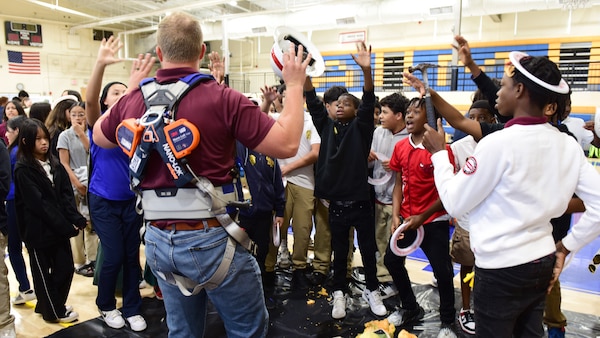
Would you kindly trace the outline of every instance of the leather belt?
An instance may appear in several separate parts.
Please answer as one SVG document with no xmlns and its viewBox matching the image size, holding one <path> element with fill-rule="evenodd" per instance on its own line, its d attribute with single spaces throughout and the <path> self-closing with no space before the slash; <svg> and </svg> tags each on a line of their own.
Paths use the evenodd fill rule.
<svg viewBox="0 0 600 338">
<path fill-rule="evenodd" d="M 165 226 L 159 226 L 154 222 L 150 222 L 151 225 L 164 230 L 188 231 L 198 230 L 202 230 L 206 227 L 211 228 L 220 227 L 221 225 L 216 218 L 208 218 L 210 219 L 205 219 L 198 222 L 190 224 L 190 223 L 181 222 L 171 223 Z"/>
</svg>

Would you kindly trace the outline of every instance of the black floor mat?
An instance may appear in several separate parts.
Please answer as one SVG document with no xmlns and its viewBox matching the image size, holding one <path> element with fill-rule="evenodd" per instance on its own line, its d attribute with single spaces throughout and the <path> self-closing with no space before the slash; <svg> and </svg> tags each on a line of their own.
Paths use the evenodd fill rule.
<svg viewBox="0 0 600 338">
<path fill-rule="evenodd" d="M 277 288 L 274 299 L 276 306 L 270 311 L 270 324 L 268 337 L 313 337 L 317 338 L 342 337 L 354 337 L 364 331 L 364 323 L 372 320 L 381 319 L 371 313 L 366 303 L 361 297 L 363 284 L 356 281 L 351 282 L 352 297 L 348 302 L 347 316 L 342 320 L 335 320 L 331 318 L 330 296 L 319 288 L 300 291 L 290 289 L 291 272 L 283 270 L 277 272 Z M 148 324 L 148 328 L 142 332 L 133 332 L 128 327 L 118 330 L 108 328 L 101 319 L 97 318 L 75 325 L 57 332 L 47 337 L 59 338 L 110 337 L 108 338 L 139 337 L 151 338 L 167 337 L 168 331 L 165 320 L 165 312 L 161 301 L 154 298 L 143 298 L 142 313 Z M 418 302 L 425 310 L 425 317 L 422 321 L 412 326 L 403 328 L 415 334 L 420 338 L 436 337 L 439 330 L 439 298 L 437 290 L 430 285 L 413 285 Z M 600 317 L 565 311 L 568 320 L 567 337 L 572 338 L 595 337 L 600 335 Z M 205 337 L 226 337 L 222 321 L 210 303 Z M 398 304 L 398 300 L 393 297 L 383 301 L 390 311 Z M 456 308 L 460 310 L 460 292 L 456 289 Z M 461 332 L 459 337 L 472 337 Z"/>
</svg>

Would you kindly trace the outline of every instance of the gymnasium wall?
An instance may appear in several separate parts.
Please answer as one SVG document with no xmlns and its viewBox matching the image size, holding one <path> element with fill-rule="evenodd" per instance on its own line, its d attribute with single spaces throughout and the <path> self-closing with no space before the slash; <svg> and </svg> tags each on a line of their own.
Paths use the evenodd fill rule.
<svg viewBox="0 0 600 338">
<path fill-rule="evenodd" d="M 56 97 L 66 88 L 84 91 L 96 58 L 99 42 L 92 40 L 92 31 L 84 28 L 71 35 L 68 25 L 48 22 L 31 22 L 44 25 L 44 44 L 42 48 L 6 46 L 3 38 L 0 43 L 0 95 L 13 95 L 17 93 L 16 84 L 21 83 L 32 96 Z M 503 14 L 501 22 L 493 22 L 489 16 L 463 18 L 461 32 L 469 41 L 474 50 L 488 48 L 496 57 L 509 50 L 556 46 L 562 43 L 592 42 L 595 48 L 600 47 L 600 33 L 600 7 L 595 7 L 573 11 L 569 22 L 568 12 L 560 10 L 527 12 L 516 14 Z M 305 32 L 325 57 L 331 70 L 336 66 L 338 71 L 348 71 L 352 61 L 348 55 L 355 50 L 353 44 L 339 44 L 339 33 L 361 30 L 366 30 L 367 42 L 373 46 L 376 82 L 382 81 L 377 72 L 381 61 L 386 53 L 403 53 L 406 65 L 427 60 L 450 65 L 452 58 L 450 44 L 453 35 L 451 31 L 454 23 L 450 18 L 437 21 L 411 22 L 363 27 L 350 26 L 334 30 Z M 248 93 L 260 93 L 259 88 L 265 84 L 272 84 L 277 80 L 270 71 L 269 54 L 273 40 L 270 35 L 229 41 L 229 71 L 232 87 Z M 40 51 L 42 75 L 17 75 L 8 73 L 6 49 L 22 51 Z M 584 113 L 594 113 L 600 102 L 600 91 L 588 91 L 573 93 L 573 106 Z M 146 51 L 154 36 L 147 35 L 127 35 L 127 45 L 123 55 L 130 56 Z M 106 67 L 105 82 L 117 80 L 127 83 L 130 62 L 127 61 Z M 470 100 L 471 89 L 466 87 L 464 91 L 442 93 L 453 104 L 466 106 Z M 211 34 L 210 48 L 223 54 L 222 41 L 215 40 L 215 34 Z M 354 81 L 348 85 L 360 90 L 360 81 Z M 384 90 L 377 93 L 384 97 L 390 91 Z M 12 19 L 0 16 L 3 21 Z M 322 85 L 317 77 L 315 84 Z M 443 76 L 438 82 L 445 81 Z"/>
</svg>

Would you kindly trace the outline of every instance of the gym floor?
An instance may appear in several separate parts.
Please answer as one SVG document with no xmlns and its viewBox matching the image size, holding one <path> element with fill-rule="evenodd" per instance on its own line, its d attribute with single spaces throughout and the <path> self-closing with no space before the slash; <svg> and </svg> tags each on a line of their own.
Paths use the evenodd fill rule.
<svg viewBox="0 0 600 338">
<path fill-rule="evenodd" d="M 56 338 L 75 337 L 152 337 L 165 336 L 164 314 L 160 302 L 154 299 L 153 289 L 149 286 L 140 290 L 146 307 L 145 314 L 149 327 L 148 332 L 136 333 L 129 330 L 117 330 L 107 329 L 100 320 L 95 302 L 96 288 L 92 283 L 92 279 L 75 274 L 68 301 L 79 314 L 79 320 L 71 324 L 56 324 L 46 323 L 39 315 L 34 313 L 35 300 L 22 305 L 12 306 L 12 312 L 15 317 L 17 336 L 22 338 L 51 336 Z M 309 291 L 308 298 L 317 300 L 314 305 L 308 306 L 306 300 L 307 296 L 289 291 L 289 270 L 278 271 L 278 283 L 281 287 L 278 298 L 278 308 L 271 312 L 271 322 L 270 337 L 296 337 L 304 333 L 306 337 L 354 336 L 362 331 L 363 324 L 376 318 L 367 310 L 358 297 L 353 297 L 357 315 L 349 316 L 343 321 L 333 321 L 330 317 L 331 308 L 328 303 L 328 296 L 320 296 L 313 290 Z M 600 238 L 598 238 L 575 254 L 561 276 L 562 294 L 562 307 L 568 317 L 567 337 L 600 337 L 600 273 L 591 273 L 588 268 L 600 246 Z M 415 290 L 425 303 L 432 303 L 430 316 L 426 316 L 425 322 L 413 328 L 407 328 L 420 337 L 429 337 L 428 322 L 435 323 L 435 298 L 437 294 L 430 285 L 432 277 L 431 269 L 421 250 L 416 250 L 406 262 L 413 283 L 417 284 Z M 214 312 L 208 320 L 211 337 L 223 335 L 222 324 Z M 9 267 L 9 276 L 11 295 L 16 296 L 18 287 L 8 260 L 4 260 Z M 457 298 L 457 308 L 460 308 L 458 266 L 455 266 L 457 274 L 454 280 Z M 354 260 L 354 267 L 362 265 L 359 253 L 356 249 Z M 386 303 L 389 309 L 396 304 L 391 297 Z M 121 299 L 117 297 L 117 306 L 121 307 Z M 79 326 L 66 330 L 62 330 L 72 326 Z M 142 265 L 145 259 L 142 251 Z M 289 234 L 290 243 L 294 238 Z M 361 283 L 355 283 L 359 289 Z"/>
</svg>

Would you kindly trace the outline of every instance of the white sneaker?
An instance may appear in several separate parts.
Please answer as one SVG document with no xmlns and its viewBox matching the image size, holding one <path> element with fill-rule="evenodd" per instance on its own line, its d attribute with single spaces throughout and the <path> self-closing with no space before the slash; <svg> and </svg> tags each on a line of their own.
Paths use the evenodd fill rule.
<svg viewBox="0 0 600 338">
<path fill-rule="evenodd" d="M 387 314 L 387 310 L 381 299 L 380 294 L 378 290 L 371 291 L 365 288 L 362 295 L 363 299 L 365 299 L 369 305 L 371 310 L 375 315 L 379 316 L 383 316 Z"/>
<path fill-rule="evenodd" d="M 15 305 L 20 305 L 24 304 L 28 301 L 34 300 L 36 299 L 36 295 L 33 289 L 31 289 L 24 292 L 19 292 L 17 296 L 12 299 L 11 300 L 12 304 Z"/>
<path fill-rule="evenodd" d="M 116 309 L 109 311 L 100 311 L 100 313 L 103 319 L 108 326 L 115 329 L 119 329 L 123 327 L 125 324 L 125 322 L 121 314 L 121 312 Z"/>
<path fill-rule="evenodd" d="M 5 338 L 16 338 L 16 334 L 15 330 L 13 326 L 9 327 L 6 327 L 2 329 L 0 329 L 0 337 Z"/>
<path fill-rule="evenodd" d="M 394 296 L 398 294 L 398 291 L 393 282 L 385 282 L 380 284 L 379 285 L 379 292 L 382 300 L 387 299 Z"/>
<path fill-rule="evenodd" d="M 398 311 L 393 311 L 387 318 L 387 319 L 389 323 L 395 325 L 393 326 L 400 327 L 403 323 L 403 319 L 402 314 Z"/>
<path fill-rule="evenodd" d="M 333 292 L 333 302 L 332 317 L 335 319 L 341 319 L 345 317 L 346 315 L 346 297 L 343 291 L 338 290 Z"/>
<path fill-rule="evenodd" d="M 147 327 L 146 321 L 144 319 L 141 315 L 133 315 L 135 316 L 127 317 L 127 322 L 129 323 L 130 327 L 132 330 L 137 332 L 145 330 Z"/>
<path fill-rule="evenodd" d="M 464 310 L 462 307 L 459 313 L 459 322 L 462 329 L 466 333 L 474 335 L 475 333 L 475 328 L 474 311 L 471 309 Z"/>
<path fill-rule="evenodd" d="M 454 325 L 444 324 L 442 324 L 441 328 L 438 334 L 437 338 L 456 338 L 458 337 L 455 331 Z"/>
<path fill-rule="evenodd" d="M 413 310 L 408 310 L 401 308 L 391 313 L 387 318 L 388 322 L 392 324 L 397 327 L 402 326 L 406 324 L 420 321 L 424 316 L 424 311 L 421 306 L 417 306 L 417 308 Z"/>
<path fill-rule="evenodd" d="M 58 318 L 58 321 L 61 323 L 70 323 L 78 319 L 78 313 L 74 311 L 67 311 L 64 317 Z"/>
</svg>

